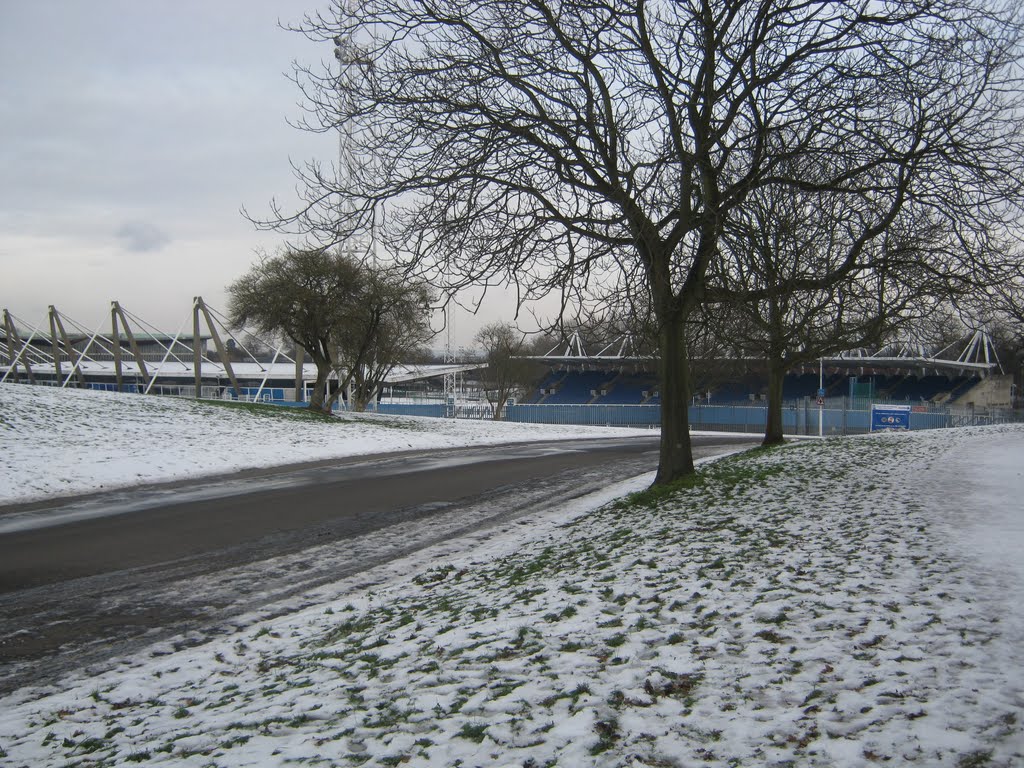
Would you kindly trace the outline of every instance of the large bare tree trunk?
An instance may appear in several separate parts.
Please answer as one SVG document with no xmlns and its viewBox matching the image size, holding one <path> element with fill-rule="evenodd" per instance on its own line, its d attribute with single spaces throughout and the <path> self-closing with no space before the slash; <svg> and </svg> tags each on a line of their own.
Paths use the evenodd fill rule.
<svg viewBox="0 0 1024 768">
<path fill-rule="evenodd" d="M 309 402 L 307 406 L 308 410 L 319 412 L 325 412 L 324 402 L 325 398 L 326 382 L 322 381 L 318 378 L 313 389 Z"/>
<path fill-rule="evenodd" d="M 784 442 L 782 416 L 783 384 L 786 371 L 782 361 L 771 355 L 768 360 L 768 402 L 766 426 L 764 438 L 762 444 L 766 446 L 780 444 Z"/>
<path fill-rule="evenodd" d="M 660 334 L 661 367 L 661 436 L 659 469 L 653 484 L 666 484 L 695 473 L 689 433 L 688 411 L 691 399 L 688 354 L 684 338 L 684 315 L 678 311 L 662 320 Z"/>
<path fill-rule="evenodd" d="M 354 389 L 352 397 L 349 404 L 352 411 L 354 412 L 361 413 L 365 412 L 372 396 L 368 396 L 362 389 Z"/>
<path fill-rule="evenodd" d="M 327 382 L 330 372 L 330 364 L 314 356 L 314 361 L 317 365 L 317 375 L 307 409 L 313 411 L 324 413 L 330 413 L 331 409 L 331 404 L 325 404 L 327 393 Z"/>
</svg>

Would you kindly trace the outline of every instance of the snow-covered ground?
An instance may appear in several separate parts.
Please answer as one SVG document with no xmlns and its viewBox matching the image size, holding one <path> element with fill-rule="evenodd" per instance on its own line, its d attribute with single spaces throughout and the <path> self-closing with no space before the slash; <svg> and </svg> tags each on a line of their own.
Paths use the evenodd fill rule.
<svg viewBox="0 0 1024 768">
<path fill-rule="evenodd" d="M 24 689 L 0 701 L 0 766 L 110 765 L 239 766 L 307 765 L 538 766 L 1024 766 L 1024 428 L 1008 426 L 830 440 L 735 456 L 703 465 L 700 481 L 671 495 L 613 499 L 650 481 L 644 477 L 521 525 L 385 567 L 393 576 L 368 589 L 346 581 L 317 590 L 315 605 L 195 648 L 175 651 L 163 644 L 95 677 L 70 678 L 60 690 Z M 296 445 L 310 424 L 281 427 Z"/>
<path fill-rule="evenodd" d="M 189 400 L 36 386 L 0 385 L 0 504 L 269 466 L 394 451 L 630 434 L 652 434 L 649 430 L 522 424 L 365 415 L 311 421 L 303 412 L 275 407 L 276 419 L 213 403 L 199 403 Z"/>
</svg>

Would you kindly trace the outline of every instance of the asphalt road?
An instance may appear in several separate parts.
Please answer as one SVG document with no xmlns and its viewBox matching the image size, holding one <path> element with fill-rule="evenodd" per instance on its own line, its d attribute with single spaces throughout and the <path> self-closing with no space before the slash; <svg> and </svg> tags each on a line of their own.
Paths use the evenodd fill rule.
<svg viewBox="0 0 1024 768">
<path fill-rule="evenodd" d="M 486 532 L 657 467 L 657 438 L 620 438 L 394 454 L 249 471 L 229 476 L 118 491 L 53 502 L 0 507 L 0 693 L 31 683 L 56 683 L 62 674 L 88 666 L 101 666 L 117 656 L 168 638 L 187 645 L 292 607 L 314 588 L 356 575 L 429 546 Z M 693 438 L 696 457 L 730 451 L 751 437 Z"/>
</svg>

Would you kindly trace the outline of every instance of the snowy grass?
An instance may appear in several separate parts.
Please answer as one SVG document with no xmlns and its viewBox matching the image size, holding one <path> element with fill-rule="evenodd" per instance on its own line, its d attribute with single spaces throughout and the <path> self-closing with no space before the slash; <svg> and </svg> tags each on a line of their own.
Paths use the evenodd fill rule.
<svg viewBox="0 0 1024 768">
<path fill-rule="evenodd" d="M 699 478 L 668 493 L 640 492 L 573 517 L 544 520 L 423 568 L 410 561 L 409 574 L 369 590 L 341 582 L 321 604 L 197 648 L 168 653 L 162 646 L 98 677 L 73 680 L 61 692 L 24 690 L 0 702 L 0 765 L 349 766 L 952 766 L 1024 765 L 1021 565 L 1024 429 L 1004 427 L 839 440 L 755 451 L 704 465 Z"/>
<path fill-rule="evenodd" d="M 323 417 L 300 409 L 112 393 L 10 384 L 0 385 L 0 504 L 278 465 L 383 452 L 609 435 L 652 434 L 649 430 L 522 424 L 367 415 Z"/>
</svg>

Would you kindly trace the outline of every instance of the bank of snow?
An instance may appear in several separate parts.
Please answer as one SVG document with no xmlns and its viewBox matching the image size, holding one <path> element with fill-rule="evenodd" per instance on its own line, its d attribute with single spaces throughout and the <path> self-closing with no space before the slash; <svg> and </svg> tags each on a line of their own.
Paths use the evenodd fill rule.
<svg viewBox="0 0 1024 768">
<path fill-rule="evenodd" d="M 277 419 L 215 404 L 179 399 L 11 384 L 0 386 L 0 504 L 41 498 L 269 466 L 383 452 L 608 435 L 647 434 L 651 431 L 551 425 L 511 424 L 476 421 L 364 415 L 339 417 L 330 421 L 310 421 L 305 414 L 280 407 Z"/>
<path fill-rule="evenodd" d="M 198 648 L 171 653 L 163 646 L 96 677 L 70 680 L 62 692 L 24 690 L 0 703 L 0 763 L 11 766 L 80 765 L 268 766 L 272 765 L 461 766 L 1015 766 L 1024 763 L 1024 689 L 1022 521 L 1024 429 L 1005 427 L 882 436 L 799 445 L 708 463 L 699 482 L 673 495 L 599 507 L 511 528 L 499 537 L 366 591 L 346 582 L 320 590 L 321 604 Z"/>
</svg>

